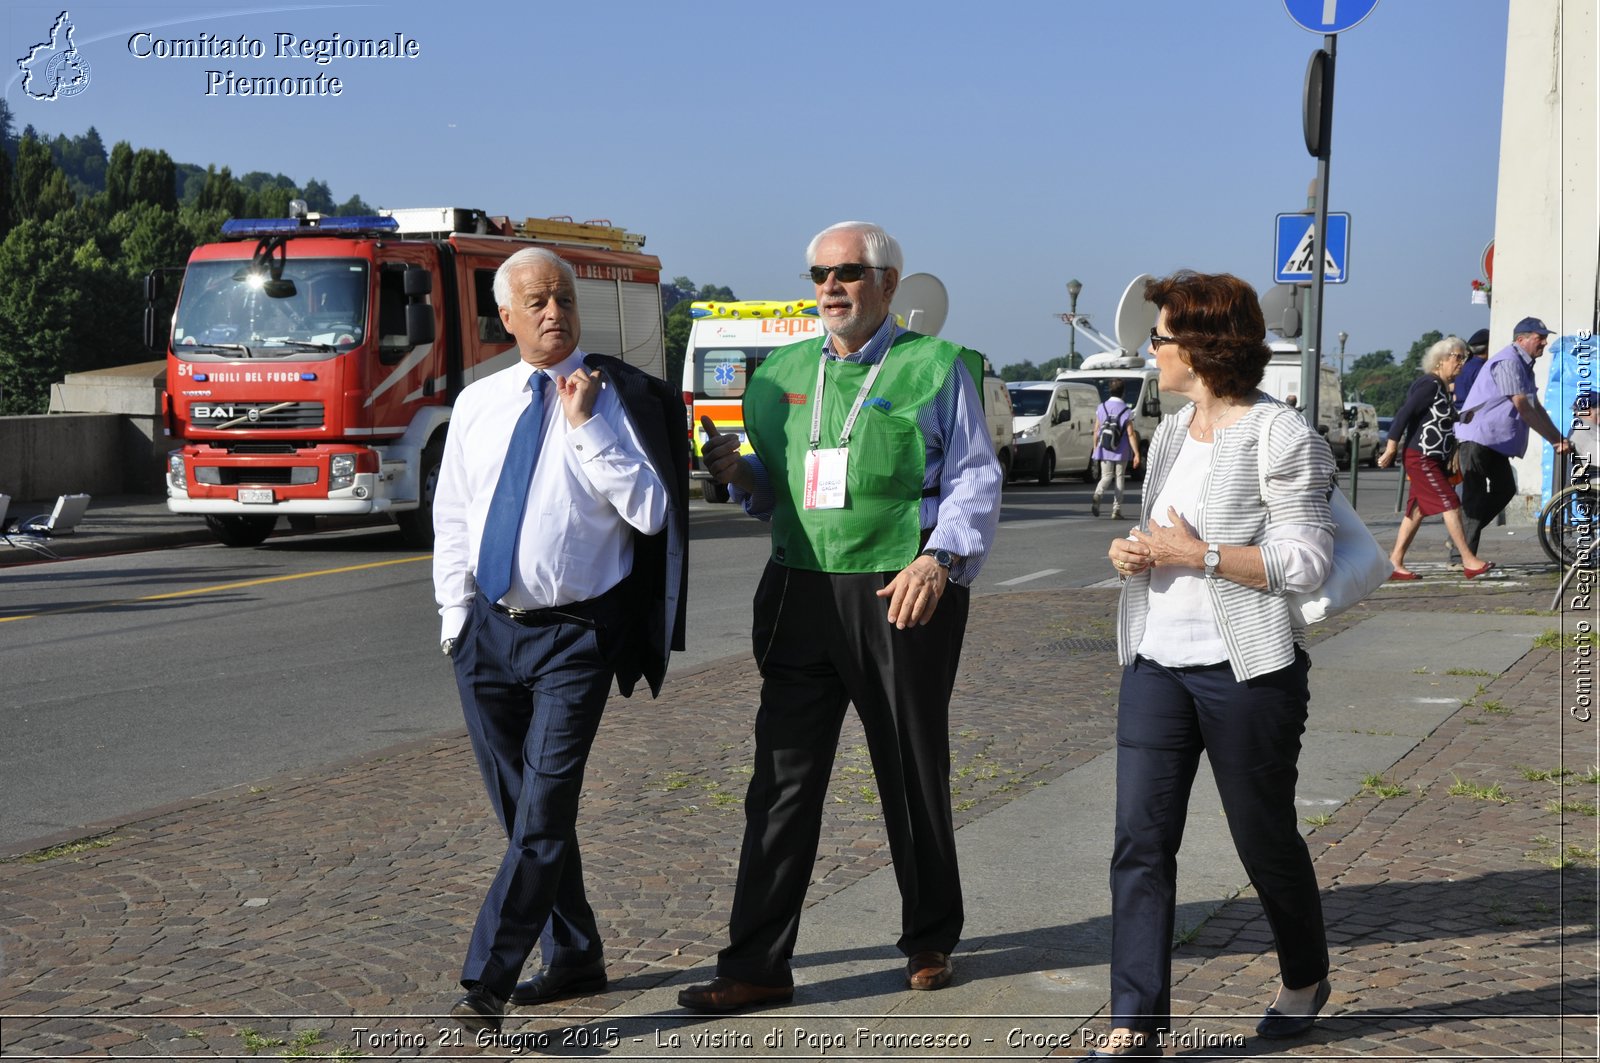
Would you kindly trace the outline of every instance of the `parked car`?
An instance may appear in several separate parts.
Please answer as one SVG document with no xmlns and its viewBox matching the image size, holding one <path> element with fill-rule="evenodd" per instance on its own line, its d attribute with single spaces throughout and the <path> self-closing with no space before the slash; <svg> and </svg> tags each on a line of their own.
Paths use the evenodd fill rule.
<svg viewBox="0 0 1600 1063">
<path fill-rule="evenodd" d="M 1014 460 L 1012 470 L 1018 476 L 1033 475 L 1041 485 L 1050 483 L 1058 469 L 1075 472 L 1087 481 L 1094 479 L 1097 465 L 1092 457 L 1094 445 L 1094 412 L 1100 400 L 1095 386 L 1084 383 L 1049 381 L 1027 381 L 1008 384 L 1014 415 Z"/>
<path fill-rule="evenodd" d="M 1378 455 L 1382 452 L 1386 430 L 1380 430 L 1375 408 L 1370 404 L 1359 402 L 1344 402 L 1347 429 L 1351 442 L 1353 460 L 1375 467 Z"/>
</svg>

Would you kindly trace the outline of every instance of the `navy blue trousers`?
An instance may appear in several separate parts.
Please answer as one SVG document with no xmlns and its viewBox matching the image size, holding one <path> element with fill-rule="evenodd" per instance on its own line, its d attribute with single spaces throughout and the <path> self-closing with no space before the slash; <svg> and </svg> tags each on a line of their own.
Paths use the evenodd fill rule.
<svg viewBox="0 0 1600 1063">
<path fill-rule="evenodd" d="M 755 728 L 755 765 L 745 804 L 746 826 L 730 923 L 730 945 L 719 954 L 718 974 L 761 985 L 792 986 L 791 959 L 819 842 L 821 818 L 846 707 L 853 702 L 861 718 L 878 788 L 902 905 L 900 950 L 909 956 L 924 950 L 951 952 L 959 940 L 964 918 L 949 790 L 948 710 L 968 614 L 970 590 L 949 583 L 929 624 L 900 631 L 886 621 L 887 600 L 874 596 L 894 574 L 832 574 L 788 569 L 769 562 L 754 601 L 753 644 L 763 683 Z"/>
<path fill-rule="evenodd" d="M 508 838 L 507 849 L 477 917 L 461 976 L 463 986 L 477 981 L 502 998 L 509 995 L 537 940 L 547 967 L 599 962 L 602 949 L 594 914 L 586 899 L 575 823 L 586 761 L 612 684 L 622 622 L 621 595 L 611 594 L 586 603 L 595 625 L 562 622 L 525 626 L 493 610 L 481 595 L 476 599 L 453 658 L 467 728 L 489 798 Z"/>
<path fill-rule="evenodd" d="M 1124 670 L 1118 705 L 1116 827 L 1110 879 L 1113 903 L 1111 979 L 1113 1026 L 1149 1033 L 1170 1026 L 1171 958 L 1176 899 L 1176 869 L 1192 785 L 1202 750 L 1208 757 L 1235 848 L 1265 910 L 1275 940 L 1282 980 L 1292 990 L 1315 984 L 1328 975 L 1329 960 L 1319 891 L 1308 849 L 1298 831 L 1295 798 L 1300 741 L 1307 715 L 1309 658 L 1297 648 L 1295 662 L 1284 669 L 1240 683 L 1227 664 L 1194 668 L 1167 668 L 1141 656 Z"/>
</svg>

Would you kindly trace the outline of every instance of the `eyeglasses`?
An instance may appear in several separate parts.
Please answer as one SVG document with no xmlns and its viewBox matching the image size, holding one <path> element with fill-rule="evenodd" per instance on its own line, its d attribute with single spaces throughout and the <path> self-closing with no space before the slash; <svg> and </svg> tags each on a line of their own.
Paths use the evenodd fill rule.
<svg viewBox="0 0 1600 1063">
<path fill-rule="evenodd" d="M 814 284 L 820 285 L 825 283 L 830 272 L 835 274 L 840 282 L 853 282 L 862 279 L 867 269 L 887 270 L 891 267 L 872 266 L 860 263 L 845 263 L 831 266 L 814 265 L 808 268 L 808 276 Z"/>
<path fill-rule="evenodd" d="M 1156 328 L 1152 327 L 1150 330 L 1150 343 L 1152 350 L 1165 344 L 1178 342 L 1174 336 L 1166 336 L 1159 334 Z"/>
</svg>

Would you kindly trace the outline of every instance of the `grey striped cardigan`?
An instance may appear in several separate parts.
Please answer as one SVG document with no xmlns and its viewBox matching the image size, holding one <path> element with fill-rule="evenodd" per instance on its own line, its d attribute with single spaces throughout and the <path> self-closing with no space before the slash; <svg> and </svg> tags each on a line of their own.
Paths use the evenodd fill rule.
<svg viewBox="0 0 1600 1063">
<path fill-rule="evenodd" d="M 1333 531 L 1329 501 L 1337 473 L 1328 443 L 1298 416 L 1279 416 L 1272 425 L 1267 454 L 1267 499 L 1261 498 L 1257 459 L 1262 423 L 1285 405 L 1263 394 L 1235 425 L 1216 431 L 1212 466 L 1202 487 L 1196 529 L 1202 539 L 1221 544 L 1260 545 L 1268 587 L 1261 591 L 1220 578 L 1207 583 L 1235 676 L 1240 682 L 1287 667 L 1293 660 L 1295 643 L 1303 641 L 1304 632 L 1293 627 L 1284 592 L 1284 562 L 1280 548 L 1259 541 L 1269 525 L 1318 525 Z M 1192 403 L 1160 422 L 1147 452 L 1147 474 L 1142 494 L 1141 526 L 1148 526 L 1151 507 L 1175 462 L 1196 409 Z M 1148 571 L 1125 578 L 1119 605 L 1118 635 L 1119 661 L 1131 665 L 1144 634 L 1150 581 Z"/>
</svg>

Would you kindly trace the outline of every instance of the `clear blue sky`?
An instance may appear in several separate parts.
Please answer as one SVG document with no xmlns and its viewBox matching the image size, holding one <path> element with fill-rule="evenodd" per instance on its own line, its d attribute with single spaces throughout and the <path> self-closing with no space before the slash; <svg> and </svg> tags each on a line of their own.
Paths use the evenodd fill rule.
<svg viewBox="0 0 1600 1063">
<path fill-rule="evenodd" d="M 1067 280 L 1083 282 L 1078 308 L 1106 332 L 1129 279 L 1182 267 L 1237 273 L 1264 291 L 1271 283 L 1275 214 L 1303 210 L 1316 165 L 1303 146 L 1300 113 L 1304 68 L 1322 38 L 1295 25 L 1279 0 L 1055 0 L 1035 3 L 886 0 L 850 5 L 775 3 L 493 2 L 346 4 L 118 3 L 69 6 L 92 82 L 79 95 L 43 103 L 27 98 L 15 73 L 4 86 L 17 126 L 73 135 L 95 125 L 105 141 L 166 149 L 176 160 L 325 180 L 339 201 L 357 193 L 377 207 L 464 205 L 513 216 L 603 217 L 647 237 L 665 275 L 730 286 L 743 299 L 810 295 L 800 278 L 805 242 L 822 226 L 851 217 L 879 221 L 902 240 L 909 271 L 935 272 L 952 295 L 944 335 L 985 351 L 998 365 L 1066 353 Z M 1348 358 L 1382 347 L 1403 353 L 1427 329 L 1466 334 L 1488 324 L 1488 309 L 1467 302 L 1482 250 L 1493 234 L 1508 0 L 1383 0 L 1368 20 L 1339 38 L 1330 207 L 1353 215 L 1348 284 L 1329 287 L 1324 351 L 1336 355 L 1338 330 L 1349 332 Z M 407 36 L 421 48 L 418 59 L 274 59 L 278 32 L 302 38 Z M 295 98 L 206 96 L 208 69 L 250 77 L 323 74 L 343 80 L 343 95 Z M 142 30 L 159 39 L 244 36 L 264 42 L 267 58 L 136 58 L 128 39 Z M 11 2 L 3 15 L 8 66 L 46 35 L 62 6 Z"/>
</svg>

